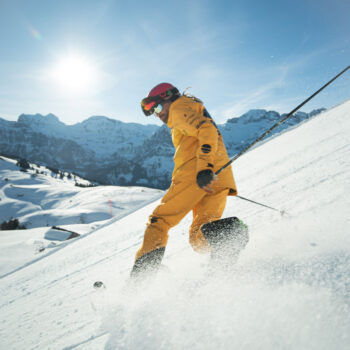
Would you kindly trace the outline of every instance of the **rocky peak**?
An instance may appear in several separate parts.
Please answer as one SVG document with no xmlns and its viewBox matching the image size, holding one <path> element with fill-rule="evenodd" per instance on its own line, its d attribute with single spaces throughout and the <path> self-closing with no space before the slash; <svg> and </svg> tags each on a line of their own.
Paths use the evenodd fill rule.
<svg viewBox="0 0 350 350">
<path fill-rule="evenodd" d="M 35 125 L 45 125 L 49 126 L 52 125 L 63 124 L 58 118 L 58 117 L 53 114 L 50 113 L 45 116 L 40 114 L 21 114 L 18 118 L 18 123 L 28 125 L 28 126 Z"/>
</svg>

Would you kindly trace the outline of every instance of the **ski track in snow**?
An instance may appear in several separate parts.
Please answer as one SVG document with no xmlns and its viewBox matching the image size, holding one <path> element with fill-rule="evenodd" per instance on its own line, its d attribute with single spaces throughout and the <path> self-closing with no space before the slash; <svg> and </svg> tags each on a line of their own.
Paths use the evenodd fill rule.
<svg viewBox="0 0 350 350">
<path fill-rule="evenodd" d="M 84 235 L 83 235 L 72 240 L 67 241 L 59 245 L 45 254 L 35 259 L 34 259 L 27 263 L 3 275 L 0 275 L 0 280 L 5 277 L 17 272 L 37 262 L 40 260 L 47 258 L 48 256 L 56 253 L 60 250 L 64 248 L 68 245 L 73 244 L 80 240 L 81 239 L 83 239 L 99 230 L 105 226 L 109 226 L 113 223 L 130 214 L 146 204 L 147 204 L 147 201 L 141 201 L 142 204 L 137 205 L 132 209 L 128 210 L 124 210 L 124 212 L 116 217 L 116 218 L 109 220 L 106 223 L 102 224 L 97 228 L 92 230 Z M 153 202 L 154 199 L 153 199 L 149 202 Z"/>
<path fill-rule="evenodd" d="M 137 290 L 126 288 L 126 282 L 149 215 L 158 202 L 153 202 L 123 217 L 110 222 L 50 255 L 1 279 L 0 294 L 0 348 L 15 349 L 253 349 L 348 349 L 350 342 L 350 202 L 347 195 L 350 189 L 350 100 L 257 147 L 236 161 L 233 166 L 239 192 L 244 196 L 287 211 L 288 215 L 281 217 L 278 213 L 235 198 L 229 198 L 224 216 L 237 215 L 249 225 L 251 240 L 231 272 L 218 271 L 214 274 L 207 269 L 208 257 L 194 254 L 188 244 L 188 230 L 191 220 L 191 213 L 175 228 L 171 230 L 163 268 L 155 279 L 144 284 Z M 96 290 L 91 287 L 96 280 L 103 280 L 107 288 Z"/>
</svg>

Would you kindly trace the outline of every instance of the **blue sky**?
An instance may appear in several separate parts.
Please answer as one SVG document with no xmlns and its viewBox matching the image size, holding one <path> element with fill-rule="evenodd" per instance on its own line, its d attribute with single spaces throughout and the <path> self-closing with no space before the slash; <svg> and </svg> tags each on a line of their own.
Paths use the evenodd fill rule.
<svg viewBox="0 0 350 350">
<path fill-rule="evenodd" d="M 65 124 L 74 124 L 94 115 L 102 115 L 128 122 L 156 123 L 156 119 L 143 117 L 139 104 L 153 86 L 161 82 L 171 82 L 181 91 L 190 86 L 190 92 L 202 99 L 215 120 L 220 124 L 253 108 L 264 108 L 287 113 L 350 63 L 350 0 L 276 0 L 214 1 L 209 0 L 167 1 L 119 1 L 105 0 L 35 1 L 0 0 L 0 117 L 14 121 L 22 113 L 55 113 Z M 321 107 L 328 108 L 350 98 L 350 70 L 303 108 L 304 112 Z M 63 64 L 65 68 L 70 57 L 76 57 L 75 66 L 61 75 Z M 79 73 L 81 66 L 88 68 Z"/>
</svg>

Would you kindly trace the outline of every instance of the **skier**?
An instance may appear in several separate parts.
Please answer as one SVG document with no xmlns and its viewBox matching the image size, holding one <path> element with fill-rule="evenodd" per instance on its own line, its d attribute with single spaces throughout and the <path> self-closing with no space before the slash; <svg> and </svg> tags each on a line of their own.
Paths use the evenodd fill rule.
<svg viewBox="0 0 350 350">
<path fill-rule="evenodd" d="M 193 221 L 189 231 L 189 240 L 191 245 L 196 252 L 209 252 L 212 248 L 200 229 L 203 224 L 220 219 L 224 211 L 227 195 L 237 195 L 237 190 L 231 167 L 227 168 L 216 177 L 215 172 L 229 160 L 221 133 L 200 100 L 193 96 L 185 95 L 180 95 L 179 90 L 169 83 L 161 83 L 154 87 L 142 101 L 141 106 L 146 117 L 154 114 L 171 129 L 173 143 L 175 148 L 174 163 L 171 186 L 149 218 L 142 245 L 137 252 L 131 276 L 138 276 L 142 272 L 156 270 L 162 260 L 168 240 L 168 230 L 178 224 L 192 209 L 193 215 Z"/>
</svg>

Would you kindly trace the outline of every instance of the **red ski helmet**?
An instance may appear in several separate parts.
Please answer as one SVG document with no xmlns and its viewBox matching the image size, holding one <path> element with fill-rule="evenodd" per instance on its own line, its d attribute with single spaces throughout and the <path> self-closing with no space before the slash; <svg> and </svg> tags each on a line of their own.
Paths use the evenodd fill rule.
<svg viewBox="0 0 350 350">
<path fill-rule="evenodd" d="M 161 83 L 157 85 L 149 92 L 148 97 L 160 96 L 160 97 L 164 98 L 168 95 L 165 93 L 169 90 L 175 89 L 177 90 L 172 84 L 168 83 Z"/>
<path fill-rule="evenodd" d="M 154 114 L 154 109 L 160 104 L 164 101 L 175 101 L 180 95 L 179 90 L 170 83 L 161 83 L 157 85 L 149 92 L 148 97 L 144 98 L 141 102 L 141 106 L 143 113 L 147 116 Z"/>
</svg>

